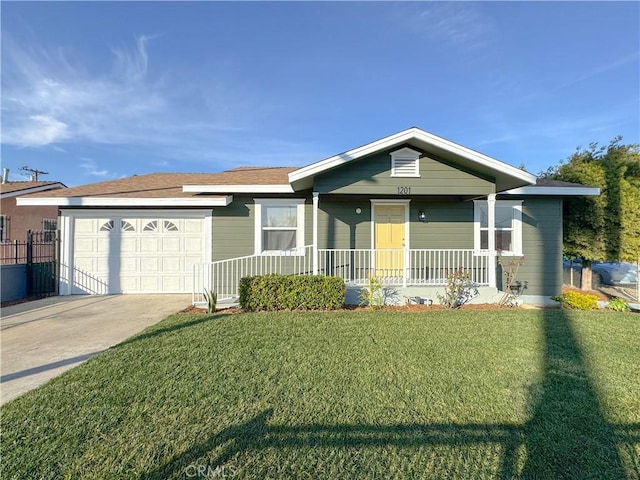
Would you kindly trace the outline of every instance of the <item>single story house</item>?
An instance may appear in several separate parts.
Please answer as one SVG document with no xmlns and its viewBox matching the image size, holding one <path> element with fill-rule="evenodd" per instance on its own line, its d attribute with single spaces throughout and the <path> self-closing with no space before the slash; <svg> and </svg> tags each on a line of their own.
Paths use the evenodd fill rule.
<svg viewBox="0 0 640 480">
<path fill-rule="evenodd" d="M 60 294 L 84 294 L 192 292 L 197 303 L 204 289 L 215 289 L 222 301 L 237 296 L 237 282 L 241 276 L 271 273 L 327 274 L 343 276 L 348 286 L 357 290 L 373 275 L 402 294 L 434 298 L 452 272 L 463 268 L 483 291 L 483 298 L 496 298 L 504 281 L 498 257 L 525 257 L 517 278 L 523 286 L 522 297 L 525 302 L 543 303 L 559 292 L 562 282 L 562 200 L 569 195 L 599 195 L 598 188 L 541 179 L 525 171 L 414 127 L 300 168 L 239 168 L 215 174 L 148 174 L 33 195 L 18 202 L 22 205 L 55 206 L 60 209 L 61 253 Z"/>
</svg>

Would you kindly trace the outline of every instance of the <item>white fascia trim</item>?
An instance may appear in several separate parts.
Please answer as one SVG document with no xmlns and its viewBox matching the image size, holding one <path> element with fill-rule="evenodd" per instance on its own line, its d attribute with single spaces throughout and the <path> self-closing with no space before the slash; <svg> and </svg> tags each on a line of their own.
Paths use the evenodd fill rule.
<svg viewBox="0 0 640 480">
<path fill-rule="evenodd" d="M 158 217 L 167 218 L 201 218 L 211 216 L 212 209 L 192 209 L 188 210 L 170 209 L 84 209 L 80 210 L 76 209 L 68 209 L 62 208 L 59 215 L 77 218 L 103 218 L 106 216 L 117 218 L 121 217 L 126 218 L 154 218 Z"/>
<path fill-rule="evenodd" d="M 227 207 L 233 200 L 232 194 L 228 196 L 201 198 L 142 198 L 120 197 L 50 197 L 28 198 L 17 198 L 17 206 L 38 206 L 99 207 L 191 207 L 195 206 L 208 207 Z"/>
<path fill-rule="evenodd" d="M 55 183 L 57 184 L 52 184 L 35 187 L 26 188 L 24 189 L 0 194 L 0 199 L 8 198 L 25 195 L 50 190 L 55 190 L 65 188 L 64 184 L 59 183 Z"/>
<path fill-rule="evenodd" d="M 500 194 L 519 195 L 567 196 L 596 196 L 601 194 L 600 188 L 594 187 L 541 187 L 527 186 L 500 192 Z"/>
<path fill-rule="evenodd" d="M 290 184 L 275 184 L 273 185 L 187 185 L 183 186 L 183 192 L 188 193 L 260 193 L 295 193 Z"/>
<path fill-rule="evenodd" d="M 493 169 L 501 171 L 531 184 L 536 184 L 536 176 L 500 161 L 442 138 L 414 127 L 338 155 L 320 161 L 289 173 L 289 181 L 294 182 L 323 172 L 330 169 L 375 152 L 415 139 L 458 155 Z"/>
</svg>

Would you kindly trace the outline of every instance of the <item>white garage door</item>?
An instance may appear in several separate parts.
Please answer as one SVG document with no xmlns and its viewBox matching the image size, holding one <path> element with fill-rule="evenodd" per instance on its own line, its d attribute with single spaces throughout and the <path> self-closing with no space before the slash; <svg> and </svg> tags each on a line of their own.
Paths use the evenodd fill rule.
<svg viewBox="0 0 640 480">
<path fill-rule="evenodd" d="M 164 218 L 160 217 L 138 218 L 107 216 L 101 218 L 75 218 L 74 234 L 73 294 L 86 293 L 98 294 L 119 293 L 190 293 L 192 287 L 193 265 L 204 261 L 205 239 L 203 218 Z"/>
</svg>

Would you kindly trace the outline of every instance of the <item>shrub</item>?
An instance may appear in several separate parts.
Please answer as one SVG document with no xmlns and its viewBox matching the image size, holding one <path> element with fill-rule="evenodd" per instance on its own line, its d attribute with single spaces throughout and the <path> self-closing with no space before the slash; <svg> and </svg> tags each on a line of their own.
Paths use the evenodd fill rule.
<svg viewBox="0 0 640 480">
<path fill-rule="evenodd" d="M 555 301 L 559 302 L 562 308 L 582 310 L 593 310 L 598 308 L 597 302 L 599 298 L 595 295 L 591 294 L 585 294 L 574 291 L 568 291 L 558 296 L 550 297 Z"/>
<path fill-rule="evenodd" d="M 384 305 L 385 301 L 382 282 L 376 276 L 370 276 L 368 279 L 368 287 L 362 288 L 360 292 L 360 306 L 367 306 L 371 309 L 378 308 Z"/>
<path fill-rule="evenodd" d="M 476 284 L 471 279 L 471 274 L 461 269 L 459 269 L 447 275 L 447 287 L 444 295 L 437 294 L 440 303 L 450 308 L 458 308 L 469 301 L 473 298 L 478 295 L 478 289 Z"/>
<path fill-rule="evenodd" d="M 309 276 L 301 275 L 283 275 L 274 274 L 268 275 L 242 278 L 239 287 L 239 301 L 241 308 L 247 311 L 310 310 L 321 310 L 341 308 L 344 303 L 346 288 L 343 279 L 338 277 L 330 277 L 322 275 Z"/>
<path fill-rule="evenodd" d="M 613 310 L 615 311 L 624 312 L 629 310 L 629 307 L 627 303 L 623 298 L 617 297 L 608 302 L 607 309 Z"/>
</svg>

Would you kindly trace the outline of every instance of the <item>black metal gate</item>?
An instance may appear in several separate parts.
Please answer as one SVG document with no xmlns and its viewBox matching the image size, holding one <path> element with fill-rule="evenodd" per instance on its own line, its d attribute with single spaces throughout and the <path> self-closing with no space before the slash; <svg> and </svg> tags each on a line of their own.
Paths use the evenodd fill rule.
<svg viewBox="0 0 640 480">
<path fill-rule="evenodd" d="M 16 241 L 0 244 L 0 261 L 3 265 L 14 264 L 24 264 L 26 268 L 26 293 L 27 297 L 38 296 L 58 295 L 59 273 L 59 241 L 57 232 L 53 231 L 39 232 L 28 231 L 26 241 Z"/>
</svg>

